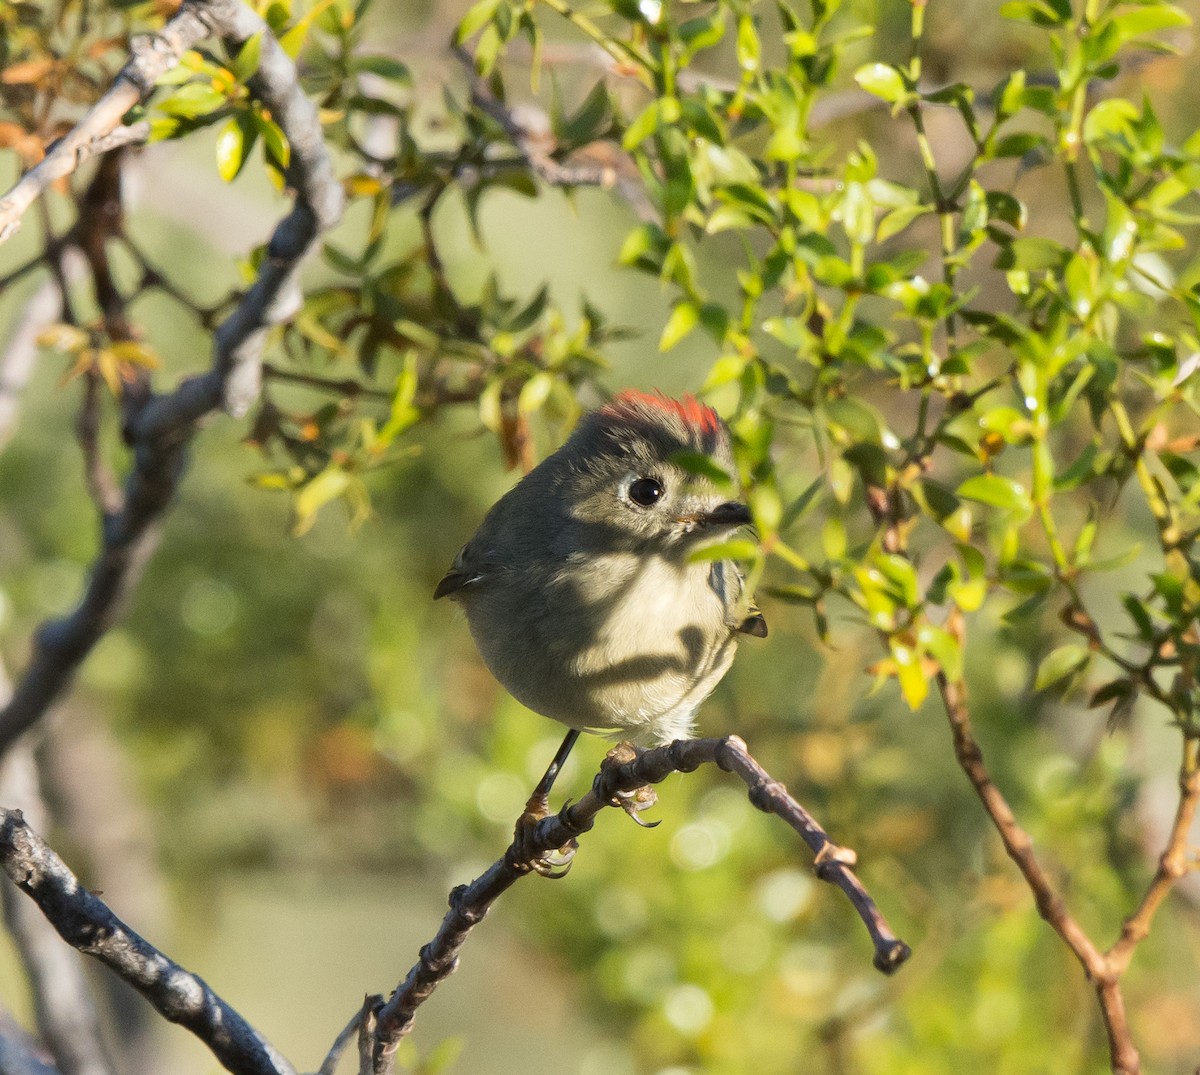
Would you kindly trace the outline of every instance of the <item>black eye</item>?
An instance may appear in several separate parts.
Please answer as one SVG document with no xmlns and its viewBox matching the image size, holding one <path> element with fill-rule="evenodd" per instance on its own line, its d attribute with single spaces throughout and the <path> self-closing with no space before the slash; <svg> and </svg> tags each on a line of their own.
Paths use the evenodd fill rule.
<svg viewBox="0 0 1200 1075">
<path fill-rule="evenodd" d="M 656 479 L 644 477 L 636 479 L 630 486 L 628 493 L 630 499 L 636 504 L 643 507 L 650 507 L 660 499 L 664 492 L 662 484 Z"/>
</svg>

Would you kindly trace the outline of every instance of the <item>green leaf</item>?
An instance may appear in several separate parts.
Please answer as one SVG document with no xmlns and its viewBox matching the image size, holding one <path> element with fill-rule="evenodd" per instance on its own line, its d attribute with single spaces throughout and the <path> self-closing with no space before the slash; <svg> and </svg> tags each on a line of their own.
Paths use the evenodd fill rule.
<svg viewBox="0 0 1200 1075">
<path fill-rule="evenodd" d="M 1079 644 L 1066 644 L 1051 651 L 1039 664 L 1035 681 L 1035 690 L 1042 690 L 1064 679 L 1083 667 L 1090 659 L 1091 654 L 1087 647 Z"/>
<path fill-rule="evenodd" d="M 1019 483 L 1012 479 L 997 474 L 982 474 L 967 479 L 957 488 L 957 495 L 962 498 L 972 500 L 1015 513 L 1027 514 L 1032 511 L 1032 505 L 1028 491 Z"/>
<path fill-rule="evenodd" d="M 670 462 L 690 474 L 707 478 L 721 489 L 730 489 L 733 485 L 733 478 L 714 459 L 701 453 L 691 452 L 678 452 L 671 455 Z"/>
<path fill-rule="evenodd" d="M 340 467 L 331 466 L 322 471 L 300 490 L 295 499 L 295 515 L 294 534 L 301 535 L 305 533 L 313 526 L 317 512 L 325 505 L 343 494 L 350 485 L 350 475 Z"/>
<path fill-rule="evenodd" d="M 665 352 L 671 349 L 684 339 L 695 327 L 699 323 L 700 311 L 696 304 L 687 300 L 683 300 L 677 303 L 665 326 L 659 341 L 659 350 Z"/>
<path fill-rule="evenodd" d="M 159 110 L 169 115 L 193 119 L 207 115 L 224 107 L 227 101 L 226 96 L 209 83 L 194 82 L 183 85 L 158 105 Z"/>
<path fill-rule="evenodd" d="M 410 85 L 412 80 L 410 69 L 405 64 L 391 57 L 382 55 L 355 56 L 350 66 L 357 72 L 368 72 L 402 85 Z"/>
<path fill-rule="evenodd" d="M 456 45 L 460 45 L 491 21 L 500 5 L 501 0 L 478 0 L 468 10 L 459 23 L 455 31 L 454 38 Z"/>
<path fill-rule="evenodd" d="M 518 412 L 523 415 L 533 414 L 540 409 L 549 397 L 554 385 L 554 375 L 544 370 L 538 372 L 523 385 L 518 397 Z"/>
<path fill-rule="evenodd" d="M 919 645 L 936 660 L 949 680 L 954 681 L 961 680 L 963 674 L 962 651 L 958 640 L 943 628 L 927 623 L 919 626 L 917 636 Z"/>
<path fill-rule="evenodd" d="M 726 559 L 745 562 L 758 559 L 760 552 L 759 546 L 753 541 L 749 539 L 736 539 L 696 549 L 687 558 L 692 562 L 700 562 Z"/>
<path fill-rule="evenodd" d="M 656 273 L 661 271 L 664 257 L 670 245 L 667 235 L 655 224 L 645 223 L 631 231 L 625 240 L 618 256 L 618 264 L 637 267 Z"/>
<path fill-rule="evenodd" d="M 257 73 L 261 61 L 262 41 L 262 31 L 247 38 L 232 63 L 232 70 L 238 81 L 244 84 Z"/>
<path fill-rule="evenodd" d="M 264 147 L 270 159 L 282 169 L 289 167 L 291 147 L 282 129 L 275 121 L 256 111 L 253 114 L 254 123 L 264 140 Z"/>
<path fill-rule="evenodd" d="M 918 218 L 933 212 L 933 206 L 920 204 L 899 207 L 888 212 L 879 223 L 876 237 L 878 242 L 882 243 L 905 229 Z"/>
<path fill-rule="evenodd" d="M 902 101 L 909 93 L 905 80 L 899 71 L 894 66 L 878 62 L 861 66 L 854 74 L 855 80 L 863 90 L 891 104 Z"/>
<path fill-rule="evenodd" d="M 895 668 L 895 672 L 902 696 L 911 710 L 916 711 L 928 695 L 929 681 L 922 666 L 920 655 L 916 649 L 894 638 L 889 640 L 889 644 Z"/>
<path fill-rule="evenodd" d="M 247 126 L 241 116 L 235 116 L 227 121 L 222 127 L 218 135 L 215 148 L 218 173 L 225 182 L 232 182 L 241 171 L 257 136 L 252 126 L 247 132 Z"/>
</svg>

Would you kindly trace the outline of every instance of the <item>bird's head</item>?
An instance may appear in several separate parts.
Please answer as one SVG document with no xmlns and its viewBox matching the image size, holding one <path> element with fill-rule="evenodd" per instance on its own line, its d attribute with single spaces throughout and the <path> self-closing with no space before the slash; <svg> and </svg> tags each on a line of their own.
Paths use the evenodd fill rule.
<svg viewBox="0 0 1200 1075">
<path fill-rule="evenodd" d="M 605 527 L 624 545 L 656 544 L 686 547 L 701 538 L 719 538 L 751 520 L 748 508 L 725 493 L 688 458 L 707 457 L 732 476 L 734 464 L 729 431 L 714 410 L 688 395 L 679 401 L 660 394 L 625 391 L 584 419 L 561 452 L 565 464 L 560 474 L 575 520 Z"/>
</svg>

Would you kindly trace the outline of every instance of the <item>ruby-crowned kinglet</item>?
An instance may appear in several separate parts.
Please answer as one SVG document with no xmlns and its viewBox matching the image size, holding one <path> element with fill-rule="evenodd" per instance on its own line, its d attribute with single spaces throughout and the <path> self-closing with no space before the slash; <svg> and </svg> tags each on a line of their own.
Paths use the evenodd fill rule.
<svg viewBox="0 0 1200 1075">
<path fill-rule="evenodd" d="M 713 409 L 688 396 L 682 401 L 628 390 L 584 417 L 567 442 L 530 472 L 494 505 L 434 592 L 460 602 L 483 660 L 502 685 L 525 706 L 570 727 L 656 744 L 690 736 L 696 710 L 730 668 L 739 632 L 765 637 L 766 621 L 744 596 L 742 576 L 733 562 L 692 559 L 697 548 L 750 522 L 748 507 L 721 495 L 712 480 L 681 464 L 681 457 L 707 455 L 728 473 L 734 471 L 729 431 Z"/>
</svg>

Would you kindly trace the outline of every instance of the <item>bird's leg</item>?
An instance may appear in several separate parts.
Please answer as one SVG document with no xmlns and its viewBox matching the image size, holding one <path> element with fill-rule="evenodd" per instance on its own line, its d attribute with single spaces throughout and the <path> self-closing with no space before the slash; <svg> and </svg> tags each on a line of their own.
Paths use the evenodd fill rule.
<svg viewBox="0 0 1200 1075">
<path fill-rule="evenodd" d="M 551 762 L 530 796 L 523 813 L 516 823 L 514 838 L 521 859 L 542 876 L 556 878 L 564 876 L 569 869 L 575 850 L 573 842 L 556 851 L 526 854 L 521 848 L 538 823 L 549 814 L 549 793 L 567 758 L 580 735 L 579 729 L 570 729 Z"/>
<path fill-rule="evenodd" d="M 545 772 L 539 781 L 527 802 L 525 810 L 526 815 L 536 814 L 539 820 L 547 815 L 549 793 L 569 755 L 581 733 L 577 728 L 569 730 Z"/>
</svg>

